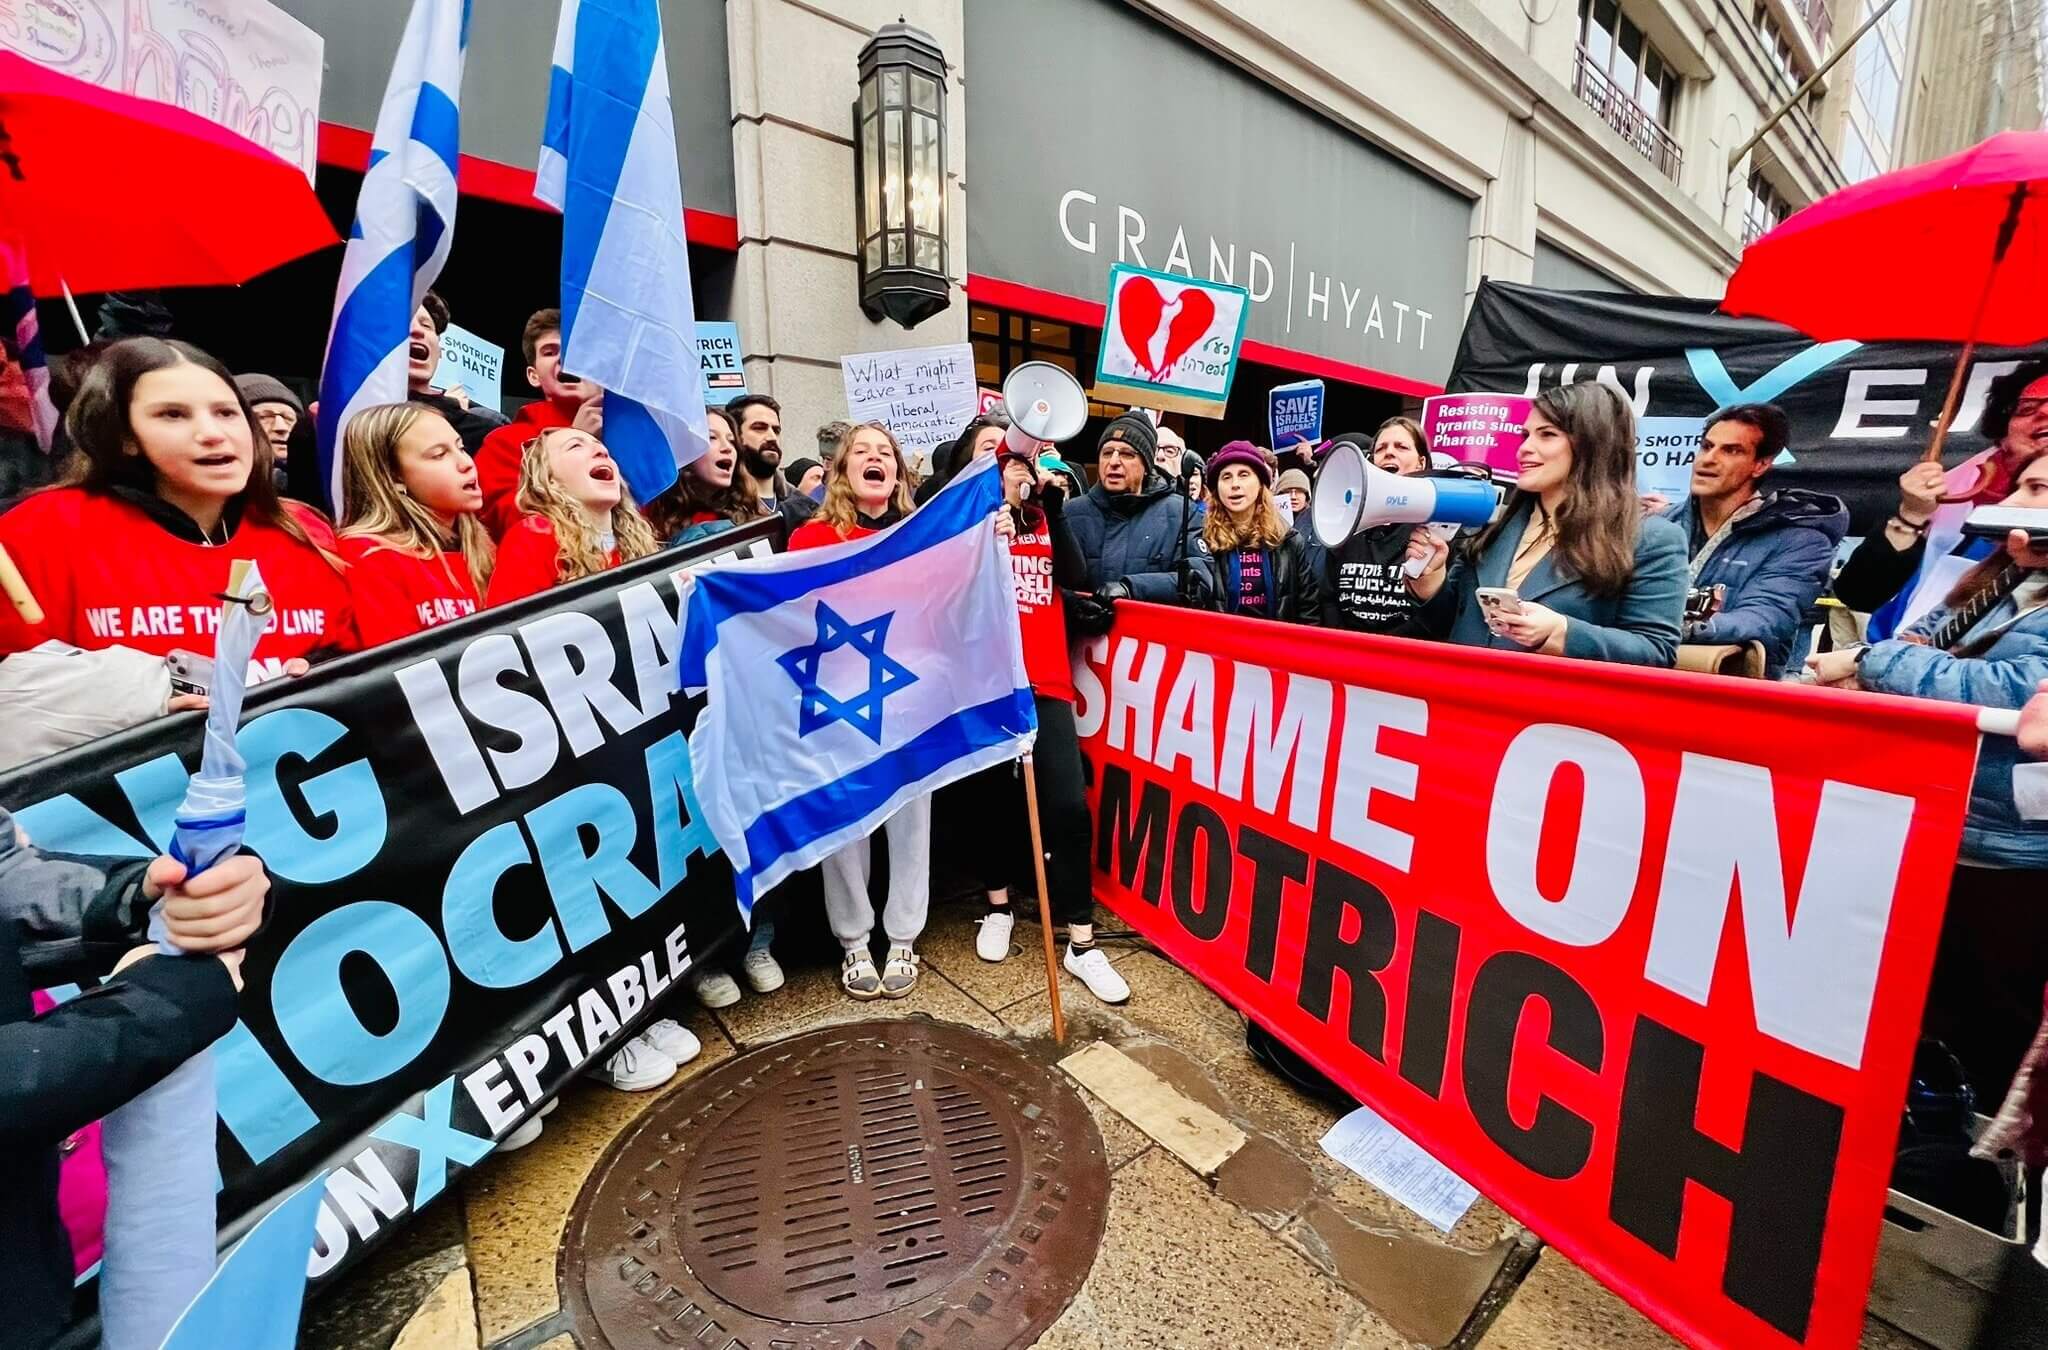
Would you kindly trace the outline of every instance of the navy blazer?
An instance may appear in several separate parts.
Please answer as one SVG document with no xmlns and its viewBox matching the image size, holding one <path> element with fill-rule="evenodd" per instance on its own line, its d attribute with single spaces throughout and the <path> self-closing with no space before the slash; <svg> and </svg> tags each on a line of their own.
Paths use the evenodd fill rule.
<svg viewBox="0 0 2048 1350">
<path fill-rule="evenodd" d="M 1564 656 L 1669 668 L 1675 664 L 1688 581 L 1688 551 L 1685 533 L 1666 519 L 1652 518 L 1641 522 L 1632 576 L 1619 596 L 1599 597 L 1559 570 L 1556 548 L 1539 560 L 1518 590 L 1520 597 L 1567 616 Z M 1477 561 L 1455 560 L 1440 591 L 1419 613 L 1424 626 L 1455 643 L 1519 651 L 1527 648 L 1489 631 L 1476 597 L 1477 587 L 1506 587 L 1509 568 L 1532 514 L 1525 506 L 1508 519 Z"/>
</svg>

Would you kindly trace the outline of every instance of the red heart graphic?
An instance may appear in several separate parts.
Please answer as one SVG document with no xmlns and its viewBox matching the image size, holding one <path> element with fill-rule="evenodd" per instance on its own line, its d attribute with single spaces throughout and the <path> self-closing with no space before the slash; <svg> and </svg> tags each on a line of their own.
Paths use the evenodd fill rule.
<svg viewBox="0 0 2048 1350">
<path fill-rule="evenodd" d="M 1162 324 L 1168 305 L 1155 285 L 1148 277 L 1135 276 L 1124 284 L 1118 297 L 1118 327 L 1140 373 L 1153 382 L 1166 382 L 1178 361 L 1206 333 L 1217 312 L 1209 294 L 1195 287 L 1184 288 L 1177 297 L 1178 310 L 1168 326 L 1159 364 L 1152 361 L 1152 346 Z"/>
<path fill-rule="evenodd" d="M 1180 310 L 1169 326 L 1161 366 L 1154 378 L 1163 382 L 1169 376 L 1180 358 L 1206 333 L 1216 315 L 1215 303 L 1207 293 L 1194 287 L 1182 289 L 1179 296 Z"/>
</svg>

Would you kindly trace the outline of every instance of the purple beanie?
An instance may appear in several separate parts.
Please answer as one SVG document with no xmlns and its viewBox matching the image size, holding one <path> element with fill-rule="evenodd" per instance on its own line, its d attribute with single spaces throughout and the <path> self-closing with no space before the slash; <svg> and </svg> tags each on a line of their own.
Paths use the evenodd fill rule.
<svg viewBox="0 0 2048 1350">
<path fill-rule="evenodd" d="M 1215 492 L 1220 474 L 1224 468 L 1234 464 L 1251 466 L 1264 487 L 1271 488 L 1274 480 L 1274 470 L 1264 451 L 1249 441 L 1237 440 L 1226 444 L 1208 460 L 1204 470 L 1204 478 L 1211 493 Z"/>
</svg>

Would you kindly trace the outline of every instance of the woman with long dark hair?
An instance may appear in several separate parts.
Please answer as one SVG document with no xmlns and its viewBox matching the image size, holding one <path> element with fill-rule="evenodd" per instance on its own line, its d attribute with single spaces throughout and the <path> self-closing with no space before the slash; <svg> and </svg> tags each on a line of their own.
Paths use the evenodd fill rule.
<svg viewBox="0 0 2048 1350">
<path fill-rule="evenodd" d="M 1311 541 L 1310 555 L 1321 564 L 1319 571 L 1324 590 L 1323 623 L 1336 629 L 1410 636 L 1425 635 L 1414 614 L 1420 603 L 1403 574 L 1410 539 L 1418 527 L 1406 524 L 1389 524 L 1363 528 L 1338 545 L 1324 548 L 1313 542 L 1310 520 L 1298 514 L 1295 528 Z M 1431 466 L 1429 442 L 1420 425 L 1406 416 L 1394 416 L 1383 421 L 1370 439 L 1362 433 L 1343 433 L 1332 439 L 1357 447 L 1378 469 L 1408 477 L 1429 474 Z"/>
<path fill-rule="evenodd" d="M 1643 519 L 1636 484 L 1636 437 L 1632 407 L 1603 383 L 1585 382 L 1550 389 L 1534 400 L 1518 455 L 1521 475 L 1501 514 L 1452 561 L 1449 546 L 1426 531 L 1414 531 L 1407 555 L 1423 562 L 1423 572 L 1408 584 L 1424 603 L 1418 617 L 1428 629 L 1457 643 L 1662 667 L 1675 664 L 1688 577 L 1686 540 L 1681 530 L 1662 518 Z"/>
<path fill-rule="evenodd" d="M 236 560 L 256 561 L 278 612 L 253 649 L 249 679 L 304 672 L 312 658 L 357 647 L 352 610 L 332 527 L 315 509 L 277 497 L 269 442 L 225 366 L 190 344 L 146 337 L 115 342 L 95 363 L 67 413 L 67 430 L 77 457 L 63 482 L 26 498 L 0 518 L 0 538 L 45 612 L 45 623 L 31 628 L 11 606 L 0 606 L 0 654 L 24 651 L 52 638 L 88 650 L 124 647 L 166 658 L 175 652 L 211 660 L 222 595 Z"/>
<path fill-rule="evenodd" d="M 770 515 L 746 483 L 734 481 L 738 456 L 736 423 L 723 408 L 711 407 L 707 410 L 708 450 L 681 470 L 675 484 L 648 504 L 645 514 L 657 537 L 671 547 L 691 543 Z"/>
</svg>

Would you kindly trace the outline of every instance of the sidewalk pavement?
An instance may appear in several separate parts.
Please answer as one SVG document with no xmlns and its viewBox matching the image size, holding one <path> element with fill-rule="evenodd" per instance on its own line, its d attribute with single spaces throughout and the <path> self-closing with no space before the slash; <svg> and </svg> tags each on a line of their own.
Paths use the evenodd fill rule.
<svg viewBox="0 0 2048 1350">
<path fill-rule="evenodd" d="M 915 995 L 893 1003 L 857 1004 L 840 992 L 834 968 L 792 969 L 785 989 L 712 1014 L 682 994 L 666 1009 L 703 1038 L 705 1052 L 660 1092 L 630 1095 L 587 1081 L 566 1092 L 536 1145 L 487 1160 L 460 1181 L 458 1198 L 429 1210 L 310 1309 L 302 1345 L 318 1350 L 580 1350 L 560 1319 L 556 1264 L 566 1216 L 600 1152 L 649 1105 L 738 1053 L 820 1025 L 924 1015 L 1015 1038 L 1023 1050 L 1055 1060 L 1102 1041 L 1241 1130 L 1246 1142 L 1206 1178 L 1083 1088 L 1114 1168 L 1106 1233 L 1087 1282 L 1066 1312 L 1037 1342 L 1045 1350 L 1142 1350 L 1147 1347 L 1296 1347 L 1338 1350 L 1661 1350 L 1677 1343 L 1482 1197 L 1446 1236 L 1323 1154 L 1317 1143 L 1339 1112 L 1294 1091 L 1248 1056 L 1241 1017 L 1196 980 L 1146 948 L 1104 946 L 1134 991 L 1129 1004 L 1109 1009 L 1062 971 L 1067 1046 L 1052 1045 L 1037 924 L 1019 918 L 1007 962 L 987 964 L 974 955 L 974 905 L 935 905 Z M 1871 1321 L 1862 1350 L 1924 1350 L 1920 1343 Z"/>
</svg>

